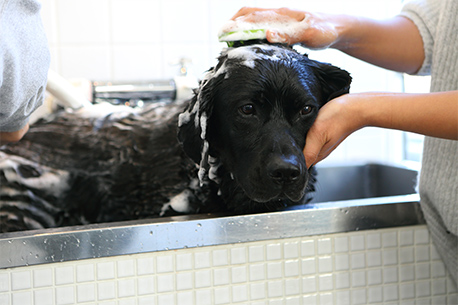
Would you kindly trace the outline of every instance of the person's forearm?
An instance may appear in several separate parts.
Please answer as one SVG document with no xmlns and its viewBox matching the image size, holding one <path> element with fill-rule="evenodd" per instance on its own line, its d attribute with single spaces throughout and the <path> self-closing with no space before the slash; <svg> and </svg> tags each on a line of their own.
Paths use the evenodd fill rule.
<svg viewBox="0 0 458 305">
<path fill-rule="evenodd" d="M 423 42 L 418 29 L 412 21 L 404 17 L 400 16 L 381 21 L 360 17 L 341 15 L 336 15 L 332 17 L 338 32 L 338 39 L 331 47 L 342 51 L 352 56 L 381 67 L 400 72 L 413 73 L 417 72 L 421 66 L 424 60 L 424 55 Z"/>
<path fill-rule="evenodd" d="M 371 94 L 367 93 L 361 94 L 361 99 L 353 99 L 350 103 L 355 115 L 360 115 L 362 124 L 366 126 L 380 127 L 407 131 L 429 136 L 449 139 L 458 140 L 458 91 L 443 92 L 422 94 L 376 93 Z"/>
<path fill-rule="evenodd" d="M 17 142 L 22 139 L 22 137 L 26 134 L 29 129 L 29 124 L 26 124 L 24 127 L 17 131 L 11 132 L 0 132 L 0 145 L 3 145 L 8 143 Z"/>
</svg>

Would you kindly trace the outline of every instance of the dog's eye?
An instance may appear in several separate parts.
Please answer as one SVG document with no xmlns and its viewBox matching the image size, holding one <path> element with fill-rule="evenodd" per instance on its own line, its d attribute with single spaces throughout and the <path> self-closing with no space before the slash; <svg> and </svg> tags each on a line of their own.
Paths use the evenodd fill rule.
<svg viewBox="0 0 458 305">
<path fill-rule="evenodd" d="M 313 107 L 308 105 L 306 106 L 305 107 L 301 109 L 300 114 L 302 115 L 306 115 L 311 113 L 313 109 Z"/>
<path fill-rule="evenodd" d="M 254 105 L 252 104 L 247 104 L 240 107 L 239 106 L 239 110 L 242 114 L 247 115 L 253 115 L 255 111 Z"/>
</svg>

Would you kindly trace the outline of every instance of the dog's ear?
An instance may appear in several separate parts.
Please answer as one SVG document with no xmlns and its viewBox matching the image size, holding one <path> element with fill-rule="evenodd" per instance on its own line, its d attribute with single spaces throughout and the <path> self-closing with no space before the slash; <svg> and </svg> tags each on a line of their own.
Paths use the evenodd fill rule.
<svg viewBox="0 0 458 305">
<path fill-rule="evenodd" d="M 310 65 L 314 71 L 321 84 L 322 91 L 322 95 L 325 103 L 332 99 L 349 92 L 350 86 L 352 79 L 349 73 L 346 71 L 330 64 L 311 60 Z"/>
<path fill-rule="evenodd" d="M 199 166 L 199 177 L 201 184 L 210 167 L 209 162 L 209 153 L 210 145 L 207 138 L 208 122 L 213 110 L 213 98 L 216 78 L 212 77 L 214 76 L 213 70 L 209 70 L 206 76 L 201 83 L 198 89 L 195 90 L 195 94 L 187 108 L 184 112 L 179 115 L 178 128 L 178 139 L 183 148 L 184 152 Z"/>
</svg>

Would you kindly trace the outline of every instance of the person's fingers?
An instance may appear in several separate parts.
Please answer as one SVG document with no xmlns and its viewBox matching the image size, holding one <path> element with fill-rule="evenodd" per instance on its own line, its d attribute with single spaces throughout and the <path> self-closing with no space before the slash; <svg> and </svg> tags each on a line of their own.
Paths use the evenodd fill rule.
<svg viewBox="0 0 458 305">
<path fill-rule="evenodd" d="M 318 135 L 315 131 L 313 127 L 312 127 L 307 134 L 305 146 L 303 152 L 305 159 L 307 168 L 309 168 L 315 164 L 319 161 L 318 159 L 322 149 L 325 143 L 325 141 L 323 141 L 322 137 Z"/>
<path fill-rule="evenodd" d="M 270 43 L 274 43 L 291 44 L 290 41 L 291 40 L 289 35 L 288 34 L 279 32 L 275 30 L 267 30 L 266 33 L 266 38 Z"/>
</svg>

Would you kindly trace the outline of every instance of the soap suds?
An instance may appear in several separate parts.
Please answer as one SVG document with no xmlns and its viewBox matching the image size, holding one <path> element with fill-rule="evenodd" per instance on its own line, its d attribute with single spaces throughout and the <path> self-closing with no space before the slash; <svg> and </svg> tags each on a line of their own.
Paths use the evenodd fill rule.
<svg viewBox="0 0 458 305">
<path fill-rule="evenodd" d="M 222 26 L 218 34 L 220 41 L 239 41 L 255 39 L 266 39 L 266 29 L 277 32 L 281 35 L 296 36 L 304 29 L 309 27 L 309 21 L 307 15 L 302 21 L 298 21 L 295 19 L 285 15 L 282 15 L 272 11 L 261 11 L 250 15 L 249 17 L 243 16 L 234 20 L 230 20 Z M 248 17 L 250 22 L 246 22 Z M 275 41 L 282 43 L 285 41 Z"/>
<path fill-rule="evenodd" d="M 35 168 L 36 164 L 19 157 L 9 156 L 7 160 L 6 154 L 1 153 L 0 156 L 0 170 L 3 170 L 4 176 L 8 182 L 15 182 L 33 189 L 39 189 L 57 197 L 67 190 L 69 189 L 70 174 L 66 171 L 60 170 L 56 170 L 42 166 L 40 167 L 42 171 L 40 176 L 34 177 L 24 178 L 20 173 L 19 167 L 22 165 L 29 165 Z"/>
</svg>

